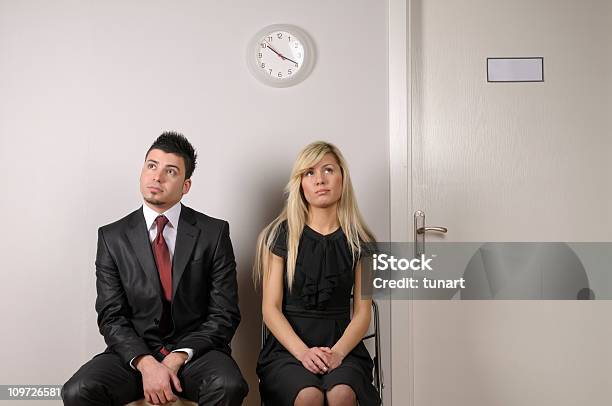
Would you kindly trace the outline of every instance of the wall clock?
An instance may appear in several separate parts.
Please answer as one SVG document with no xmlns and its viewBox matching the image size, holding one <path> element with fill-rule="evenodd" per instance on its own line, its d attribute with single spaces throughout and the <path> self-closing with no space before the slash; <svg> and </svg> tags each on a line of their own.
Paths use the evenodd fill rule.
<svg viewBox="0 0 612 406">
<path fill-rule="evenodd" d="M 309 75 L 314 65 L 315 55 L 313 42 L 306 32 L 295 26 L 283 24 L 277 24 L 268 26 L 259 31 L 252 39 L 249 45 L 247 55 L 247 63 L 252 74 L 263 83 L 275 87 L 285 87 L 292 86 L 301 82 Z"/>
</svg>

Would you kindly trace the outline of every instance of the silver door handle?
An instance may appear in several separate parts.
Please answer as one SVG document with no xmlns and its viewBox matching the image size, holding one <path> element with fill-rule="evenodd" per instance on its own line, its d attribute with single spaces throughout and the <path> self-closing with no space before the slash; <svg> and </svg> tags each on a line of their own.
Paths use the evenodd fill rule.
<svg viewBox="0 0 612 406">
<path fill-rule="evenodd" d="M 425 227 L 425 212 L 419 210 L 414 213 L 414 244 L 415 258 L 425 254 L 425 233 L 430 231 L 442 233 L 446 234 L 449 230 L 445 227 Z"/>
<path fill-rule="evenodd" d="M 448 231 L 449 230 L 445 227 L 420 227 L 416 229 L 417 234 L 423 234 L 426 232 L 430 231 L 434 231 L 442 233 L 447 233 Z"/>
</svg>

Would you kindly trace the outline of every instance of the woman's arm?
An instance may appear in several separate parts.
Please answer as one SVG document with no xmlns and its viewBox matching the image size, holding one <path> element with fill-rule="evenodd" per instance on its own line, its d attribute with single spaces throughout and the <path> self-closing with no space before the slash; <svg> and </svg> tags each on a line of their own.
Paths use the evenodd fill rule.
<svg viewBox="0 0 612 406">
<path fill-rule="evenodd" d="M 361 341 L 368 330 L 371 319 L 371 299 L 361 299 L 361 260 L 356 264 L 355 273 L 355 277 L 353 293 L 353 315 L 351 320 L 345 331 L 341 337 L 331 349 L 332 352 L 338 352 L 342 359 Z M 338 365 L 332 365 L 333 369 Z"/>
<path fill-rule="evenodd" d="M 309 349 L 296 333 L 282 312 L 284 265 L 284 259 L 274 254 L 269 254 L 268 259 L 270 263 L 264 263 L 264 269 L 268 269 L 269 265 L 269 272 L 264 272 L 262 287 L 263 291 L 262 310 L 263 320 L 267 327 L 277 340 L 297 359 L 301 361 L 305 368 L 314 373 L 322 373 L 327 371 L 327 366 L 328 356 L 323 351 L 316 347 Z"/>
</svg>

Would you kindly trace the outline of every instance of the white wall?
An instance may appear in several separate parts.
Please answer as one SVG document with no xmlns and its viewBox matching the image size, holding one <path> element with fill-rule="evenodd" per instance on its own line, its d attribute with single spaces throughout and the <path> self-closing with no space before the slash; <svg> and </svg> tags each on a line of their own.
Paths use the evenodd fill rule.
<svg viewBox="0 0 612 406">
<path fill-rule="evenodd" d="M 96 327 L 94 264 L 97 227 L 122 217 L 139 206 L 138 177 L 144 154 L 155 137 L 165 130 L 180 130 L 192 141 L 201 156 L 185 203 L 208 214 L 229 220 L 239 268 L 240 297 L 243 320 L 234 343 L 235 355 L 252 388 L 247 404 L 257 404 L 255 366 L 259 340 L 259 299 L 249 280 L 256 233 L 281 207 L 282 190 L 297 151 L 311 140 L 324 139 L 337 143 L 348 159 L 362 211 L 376 234 L 383 239 L 388 235 L 387 38 L 387 3 L 373 0 L 301 1 L 129 1 L 0 1 L 0 160 L 3 225 L 1 236 L 0 324 L 2 328 L 0 384 L 60 384 L 105 345 Z M 250 76 L 245 63 L 246 46 L 252 35 L 264 26 L 276 23 L 294 23 L 312 34 L 319 56 L 311 77 L 296 87 L 284 89 L 267 88 Z"/>
</svg>

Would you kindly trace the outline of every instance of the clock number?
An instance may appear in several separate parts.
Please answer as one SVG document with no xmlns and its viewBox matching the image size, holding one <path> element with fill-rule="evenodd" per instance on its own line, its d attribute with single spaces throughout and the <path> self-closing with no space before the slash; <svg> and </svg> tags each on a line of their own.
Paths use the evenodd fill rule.
<svg viewBox="0 0 612 406">
<path fill-rule="evenodd" d="M 278 39 L 282 39 L 282 33 L 278 32 L 280 33 L 277 33 L 277 37 Z"/>
<path fill-rule="evenodd" d="M 273 37 L 272 36 L 268 36 L 268 40 L 269 42 L 273 41 Z"/>
<path fill-rule="evenodd" d="M 272 75 L 272 69 L 269 69 L 269 74 Z"/>
<path fill-rule="evenodd" d="M 262 54 L 260 51 L 258 54 L 258 58 L 262 59 L 260 58 L 262 58 Z"/>
<path fill-rule="evenodd" d="M 292 74 L 292 70 L 290 67 L 288 70 L 288 75 L 291 75 Z"/>
<path fill-rule="evenodd" d="M 279 71 L 277 76 L 280 78 L 282 78 L 283 77 L 282 72 Z"/>
<path fill-rule="evenodd" d="M 299 43 L 296 41 L 294 44 L 294 48 L 296 48 L 296 50 L 299 46 Z"/>
<path fill-rule="evenodd" d="M 261 48 L 265 49 L 267 46 L 265 42 L 261 43 L 260 44 Z"/>
<path fill-rule="evenodd" d="M 288 36 L 288 41 L 291 42 L 291 36 Z"/>
<path fill-rule="evenodd" d="M 262 62 L 261 64 L 261 68 L 265 68 L 265 63 Z"/>
</svg>

